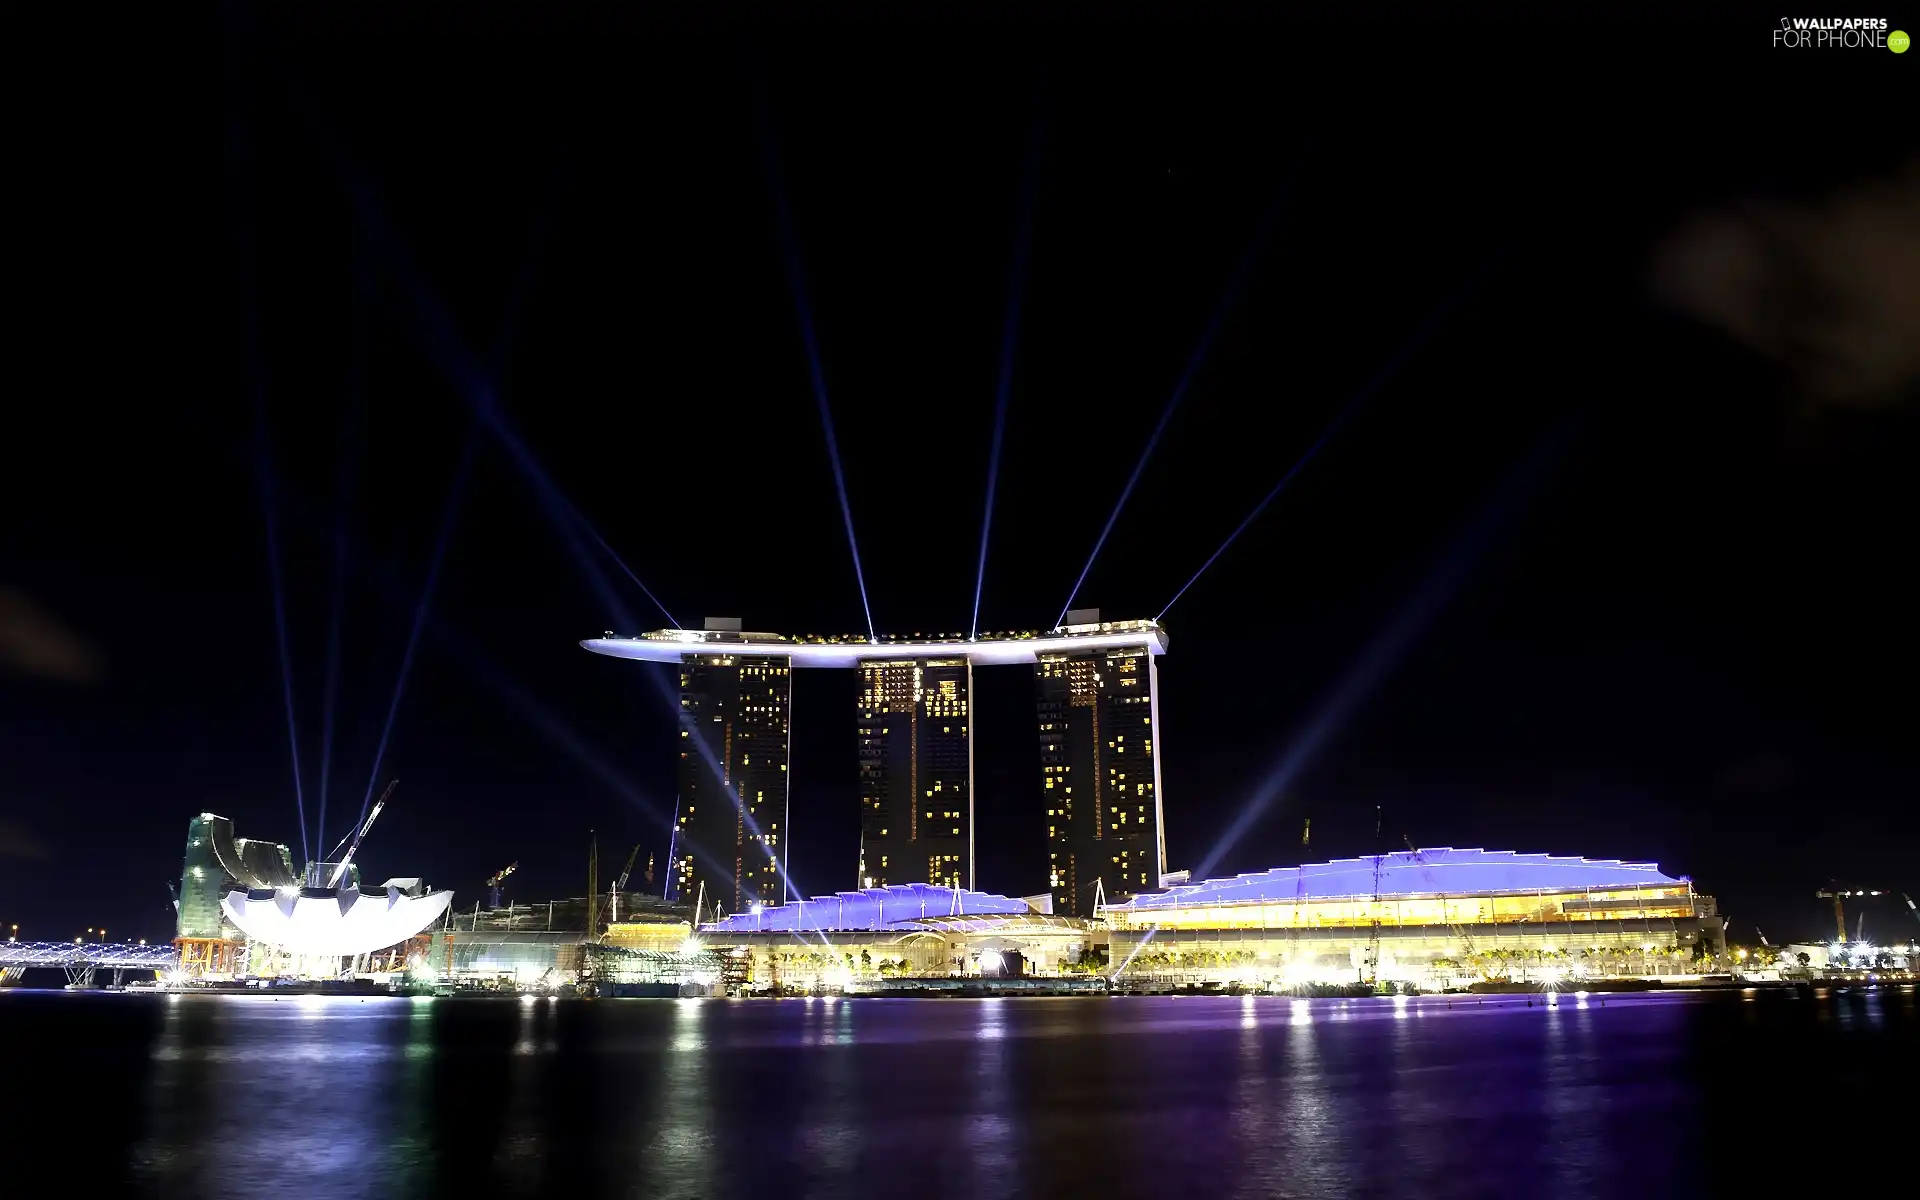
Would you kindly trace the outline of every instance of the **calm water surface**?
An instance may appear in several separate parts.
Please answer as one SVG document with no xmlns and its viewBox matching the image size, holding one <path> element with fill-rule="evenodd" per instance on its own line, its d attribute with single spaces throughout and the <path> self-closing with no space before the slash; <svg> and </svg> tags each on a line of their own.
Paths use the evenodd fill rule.
<svg viewBox="0 0 1920 1200">
<path fill-rule="evenodd" d="M 1251 998 L 591 1002 L 146 996 L 0 991 L 0 1035 L 7 1053 L 0 1111 L 12 1150 L 56 1171 L 68 1191 L 177 1197 L 326 1196 L 943 1197 L 1697 1196 L 1741 1189 L 1723 1176 L 1732 1149 L 1814 1144 L 1829 1133 L 1822 1094 L 1906 1095 L 1920 1063 L 1920 1008 L 1906 991 L 1596 997 L 1549 1006 L 1520 999 L 1306 1000 Z"/>
</svg>

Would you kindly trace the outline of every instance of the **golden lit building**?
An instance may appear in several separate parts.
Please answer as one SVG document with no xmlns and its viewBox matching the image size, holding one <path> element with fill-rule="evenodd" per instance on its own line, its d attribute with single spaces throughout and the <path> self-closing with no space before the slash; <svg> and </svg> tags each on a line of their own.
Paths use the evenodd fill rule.
<svg viewBox="0 0 1920 1200">
<path fill-rule="evenodd" d="M 1048 818 L 1053 904 L 1064 915 L 1086 918 L 1098 904 L 1159 886 L 1165 863 L 1155 660 L 1167 652 L 1168 638 L 1154 620 L 1102 621 L 1097 610 L 1075 610 L 1054 630 L 898 636 L 822 636 L 743 632 L 739 620 L 708 618 L 703 629 L 662 629 L 631 636 L 606 635 L 581 642 L 589 652 L 626 660 L 677 665 L 682 683 L 680 798 L 670 893 L 708 918 L 782 902 L 787 834 L 786 744 L 791 671 L 804 668 L 858 670 L 862 844 L 847 849 L 862 886 L 914 883 L 970 888 L 974 873 L 972 671 L 977 666 L 1035 665 L 1038 674 L 1042 749 L 1048 765 L 1040 783 Z"/>
<path fill-rule="evenodd" d="M 971 664 L 964 658 L 870 659 L 859 662 L 861 688 L 858 699 L 861 820 L 860 887 L 926 882 L 953 888 L 970 886 L 973 873 L 972 829 L 973 763 L 970 729 Z"/>
<path fill-rule="evenodd" d="M 1056 913 L 1090 917 L 1101 902 L 1157 888 L 1165 863 L 1158 743 L 1156 650 L 1164 646 L 1123 645 L 1082 653 L 1063 652 L 1040 655 L 1036 667 L 1043 802 L 1047 816 L 1050 889 Z M 1159 632 L 1148 622 L 1100 622 L 1097 609 L 1072 612 L 1060 633 Z"/>
<path fill-rule="evenodd" d="M 680 664 L 679 811 L 670 868 L 677 898 L 710 914 L 740 911 L 755 904 L 778 904 L 782 898 L 788 812 L 788 771 L 791 663 L 784 655 L 688 654 Z M 738 620 L 709 618 L 708 625 L 738 629 Z"/>
<path fill-rule="evenodd" d="M 1655 864 L 1443 847 L 1316 863 L 1188 884 L 1103 907 L 1115 963 L 1132 962 L 1142 971 L 1181 970 L 1184 964 L 1238 963 L 1247 971 L 1294 981 L 1491 976 L 1617 975 L 1682 975 L 1725 957 L 1724 924 L 1711 897 L 1698 894 L 1689 878 L 1664 875 Z"/>
</svg>

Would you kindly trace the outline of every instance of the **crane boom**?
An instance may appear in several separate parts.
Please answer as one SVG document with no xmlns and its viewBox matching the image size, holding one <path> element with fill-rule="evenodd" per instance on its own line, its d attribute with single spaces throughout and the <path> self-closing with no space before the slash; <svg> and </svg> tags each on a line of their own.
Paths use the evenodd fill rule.
<svg viewBox="0 0 1920 1200">
<path fill-rule="evenodd" d="M 396 778 L 387 787 L 376 802 L 353 840 L 344 857 L 339 861 L 327 886 L 334 888 L 345 875 L 363 839 L 383 809 L 397 784 Z"/>
<path fill-rule="evenodd" d="M 518 864 L 516 860 L 487 879 L 485 885 L 489 890 L 489 907 L 496 909 L 501 908 L 502 892 L 502 887 L 504 880 L 516 871 Z"/>
<path fill-rule="evenodd" d="M 637 858 L 641 844 L 636 843 L 631 852 L 615 884 L 615 889 L 620 890 L 625 888 Z"/>
</svg>

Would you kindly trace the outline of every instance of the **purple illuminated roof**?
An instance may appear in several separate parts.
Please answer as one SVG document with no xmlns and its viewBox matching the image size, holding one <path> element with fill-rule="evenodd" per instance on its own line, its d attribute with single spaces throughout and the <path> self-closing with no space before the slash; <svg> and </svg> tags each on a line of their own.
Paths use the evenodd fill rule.
<svg viewBox="0 0 1920 1200">
<path fill-rule="evenodd" d="M 1023 914 L 1031 911 L 1025 901 L 1000 895 L 916 883 L 851 891 L 764 908 L 760 913 L 740 912 L 701 927 L 702 933 L 791 932 L 822 932 L 863 930 L 912 929 L 921 918 L 989 914 Z"/>
<path fill-rule="evenodd" d="M 1384 896 L 1475 894 L 1673 886 L 1684 881 L 1660 873 L 1657 864 L 1477 849 L 1436 848 L 1379 855 L 1378 893 Z M 1179 886 L 1160 893 L 1143 894 L 1108 908 L 1130 911 L 1208 904 L 1255 903 L 1366 897 L 1376 894 L 1375 855 L 1271 870 Z"/>
</svg>

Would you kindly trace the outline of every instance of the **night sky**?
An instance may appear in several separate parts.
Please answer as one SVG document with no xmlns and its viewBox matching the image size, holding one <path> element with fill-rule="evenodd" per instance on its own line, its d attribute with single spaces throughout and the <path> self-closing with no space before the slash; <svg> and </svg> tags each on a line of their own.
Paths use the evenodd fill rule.
<svg viewBox="0 0 1920 1200">
<path fill-rule="evenodd" d="M 586 534 L 564 532 L 502 439 L 473 416 L 486 389 L 550 478 L 683 624 L 737 614 L 751 630 L 865 631 L 776 212 L 784 194 L 876 625 L 885 633 L 967 629 L 1010 295 L 1018 298 L 1008 412 L 980 627 L 1050 627 L 1199 343 L 1214 336 L 1079 596 L 1111 618 L 1154 616 L 1342 410 L 1338 434 L 1167 614 L 1162 710 L 1168 865 L 1248 870 L 1312 859 L 1438 844 L 1654 860 L 1720 898 L 1737 941 L 1831 936 L 1826 881 L 1920 892 L 1913 514 L 1920 513 L 1920 167 L 1911 112 L 1920 55 L 1771 50 L 1772 14 L 1636 21 L 1164 20 L 1130 10 L 1030 16 L 632 17 L 613 4 L 456 12 L 321 6 L 59 45 L 86 64 L 17 124 L 13 366 L 0 434 L 0 919 L 32 937 L 167 936 L 187 819 L 206 809 L 300 851 L 256 448 L 265 412 L 309 829 L 327 761 L 329 844 L 358 812 L 454 479 L 472 459 L 379 780 L 402 781 L 362 856 L 371 877 L 420 874 L 470 905 L 487 874 L 517 859 L 516 899 L 579 894 L 593 828 L 605 879 L 636 841 L 664 864 L 676 766 L 667 670 L 590 656 L 578 639 L 667 623 Z M 1031 894 L 1047 882 L 1030 670 L 976 673 L 978 886 Z M 792 875 L 808 893 L 852 886 L 858 844 L 852 673 L 800 671 L 794 684 Z M 348 540 L 333 749 L 321 754 L 337 520 Z M 1220 844 L 1246 800 L 1318 728 L 1286 790 L 1237 840 Z M 1867 936 L 1905 932 L 1889 907 L 1867 909 Z"/>
</svg>

